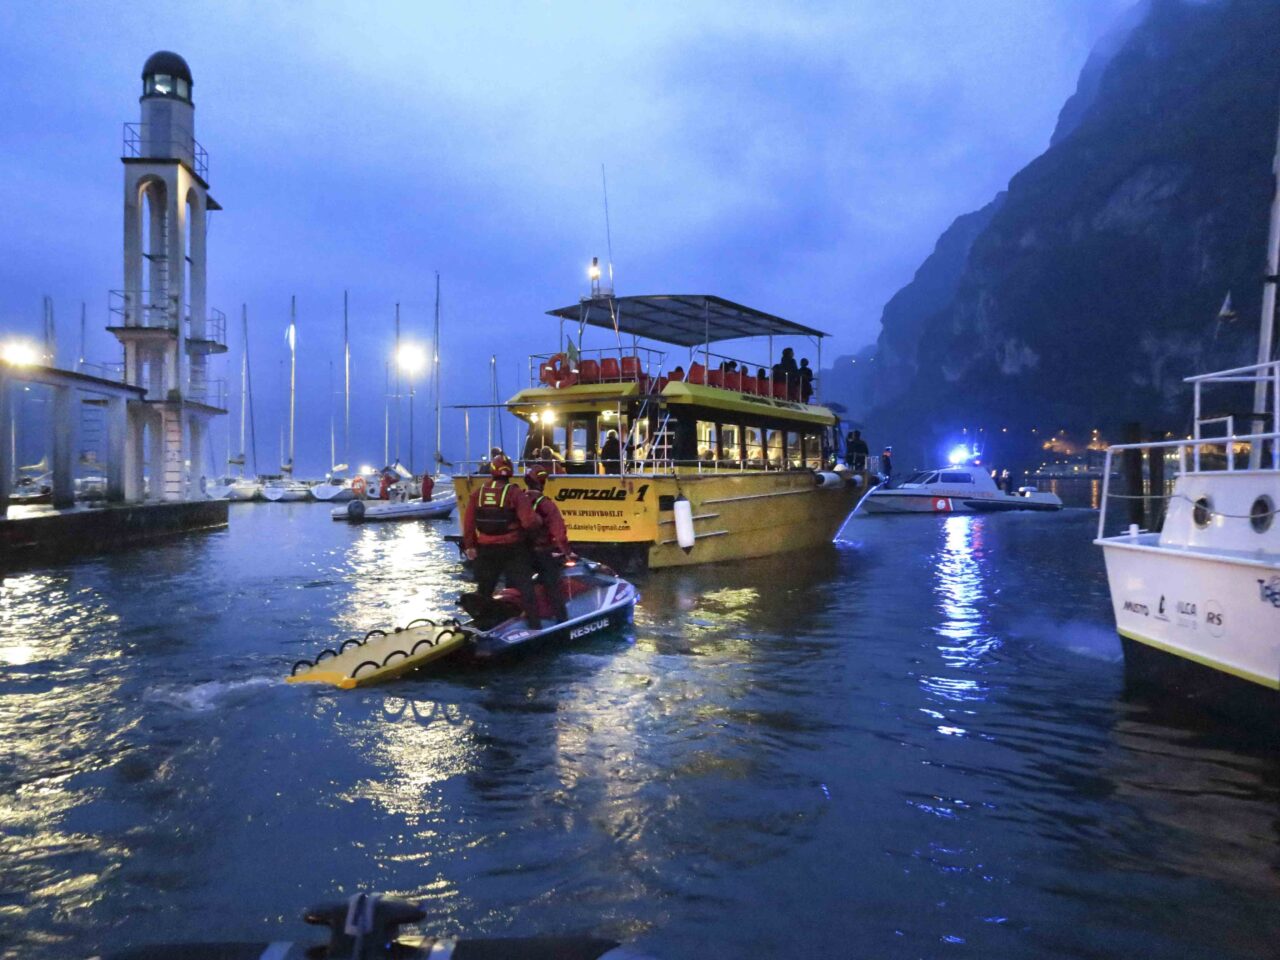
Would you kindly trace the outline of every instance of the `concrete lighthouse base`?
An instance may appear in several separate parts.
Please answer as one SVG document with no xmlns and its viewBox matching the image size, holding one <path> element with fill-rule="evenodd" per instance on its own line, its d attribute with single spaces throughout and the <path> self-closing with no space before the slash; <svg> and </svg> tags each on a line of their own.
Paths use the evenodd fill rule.
<svg viewBox="0 0 1280 960">
<path fill-rule="evenodd" d="M 11 506 L 6 517 L 0 518 L 0 568 L 17 566 L 29 561 L 72 557 L 100 553 L 182 533 L 223 528 L 228 524 L 228 500 L 109 505 L 104 507 L 80 507 L 60 510 L 47 507 Z"/>
</svg>

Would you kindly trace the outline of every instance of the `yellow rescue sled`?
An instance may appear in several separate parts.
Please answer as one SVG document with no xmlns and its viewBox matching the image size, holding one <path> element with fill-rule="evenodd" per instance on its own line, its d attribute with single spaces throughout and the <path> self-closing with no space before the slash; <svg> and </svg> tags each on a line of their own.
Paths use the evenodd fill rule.
<svg viewBox="0 0 1280 960">
<path fill-rule="evenodd" d="M 290 683 L 328 683 L 346 690 L 392 679 L 454 654 L 471 642 L 472 634 L 454 618 L 439 623 L 423 618 L 391 631 L 372 630 L 362 638 L 351 638 L 338 647 L 324 650 L 313 660 L 298 660 L 285 680 Z"/>
</svg>

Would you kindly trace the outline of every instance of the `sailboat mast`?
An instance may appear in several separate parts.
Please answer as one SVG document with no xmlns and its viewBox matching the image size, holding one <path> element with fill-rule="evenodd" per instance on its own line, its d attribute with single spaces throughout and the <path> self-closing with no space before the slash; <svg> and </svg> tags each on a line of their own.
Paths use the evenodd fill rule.
<svg viewBox="0 0 1280 960">
<path fill-rule="evenodd" d="M 440 276 L 437 270 L 436 275 L 436 289 L 433 346 L 433 373 L 435 428 L 435 470 L 438 474 L 443 462 L 441 440 L 441 396 L 440 373 Z"/>
<path fill-rule="evenodd" d="M 289 416 L 289 456 L 288 460 L 289 472 L 292 477 L 295 455 L 295 423 L 296 401 L 296 296 L 291 296 L 291 308 L 289 334 L 290 354 L 290 393 Z"/>
<path fill-rule="evenodd" d="M 248 342 L 247 319 L 247 307 L 242 304 L 242 354 L 240 420 L 240 439 L 239 452 L 241 471 L 242 478 L 245 472 L 245 453 L 246 425 L 248 398 Z"/>
<path fill-rule="evenodd" d="M 400 394 L 400 303 L 395 303 L 395 338 L 393 358 L 393 362 L 396 371 L 395 378 L 396 421 L 395 426 L 395 452 L 396 462 L 400 460 L 401 449 L 400 444 L 401 401 Z"/>
<path fill-rule="evenodd" d="M 1257 364 L 1266 364 L 1272 360 L 1274 331 L 1276 323 L 1277 287 L 1280 283 L 1280 125 L 1278 125 L 1276 154 L 1273 159 L 1273 172 L 1275 179 L 1275 187 L 1272 200 L 1265 277 L 1262 304 Z M 1265 377 L 1260 377 L 1255 384 L 1254 412 L 1262 416 L 1266 410 L 1269 380 Z M 1263 444 L 1254 440 L 1250 445 L 1250 469 L 1260 469 Z M 1256 418 L 1251 425 L 1251 433 L 1260 434 L 1266 427 L 1266 420 Z M 1280 425 L 1273 425 L 1272 429 L 1280 429 Z"/>
<path fill-rule="evenodd" d="M 390 456 L 389 452 L 390 442 L 390 381 L 389 364 L 384 363 L 384 456 L 383 460 L 384 466 L 390 464 Z"/>
<path fill-rule="evenodd" d="M 328 363 L 328 404 L 330 407 L 330 473 L 337 466 L 336 459 L 335 428 L 335 421 L 333 409 L 333 365 L 331 359 Z"/>
<path fill-rule="evenodd" d="M 256 430 L 255 419 L 253 415 L 253 402 L 252 398 L 247 315 L 247 305 L 242 304 L 242 321 L 244 341 L 243 371 L 244 377 L 244 389 L 249 411 L 249 423 L 254 472 L 255 477 L 259 472 L 258 464 L 256 458 Z M 244 446 L 243 417 L 242 410 L 242 438 L 241 447 L 243 456 Z"/>
<path fill-rule="evenodd" d="M 344 377 L 345 381 L 344 392 L 344 461 L 350 470 L 350 406 L 351 370 L 349 336 L 348 303 L 348 293 L 344 289 Z"/>
</svg>

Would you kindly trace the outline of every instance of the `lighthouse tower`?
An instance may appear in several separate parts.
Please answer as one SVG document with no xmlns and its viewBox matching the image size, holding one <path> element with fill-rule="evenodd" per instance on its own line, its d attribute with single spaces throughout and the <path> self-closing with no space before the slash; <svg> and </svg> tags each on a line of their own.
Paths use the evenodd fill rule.
<svg viewBox="0 0 1280 960">
<path fill-rule="evenodd" d="M 207 155 L 194 136 L 193 78 L 186 62 L 176 53 L 161 51 L 150 56 L 142 69 L 141 122 L 125 124 L 123 145 L 124 183 L 124 290 L 112 291 L 110 330 L 124 345 L 126 383 L 146 389 L 145 399 L 130 403 L 128 457 L 125 467 L 125 496 L 127 500 L 154 499 L 176 501 L 197 498 L 210 419 L 225 413 L 224 382 L 209 379 L 210 356 L 226 352 L 225 315 L 206 304 L 206 220 L 208 212 L 221 209 L 209 192 Z"/>
</svg>

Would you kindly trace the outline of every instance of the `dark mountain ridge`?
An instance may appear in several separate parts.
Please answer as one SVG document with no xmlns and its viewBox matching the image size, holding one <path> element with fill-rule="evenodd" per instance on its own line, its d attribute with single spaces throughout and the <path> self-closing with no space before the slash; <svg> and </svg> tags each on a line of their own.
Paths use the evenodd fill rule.
<svg viewBox="0 0 1280 960">
<path fill-rule="evenodd" d="M 1064 108 L 1052 146 L 1013 178 L 1006 192 L 982 210 L 956 220 L 910 284 L 886 304 L 873 367 L 874 408 L 866 418 L 878 441 L 892 442 L 912 462 L 930 462 L 944 439 L 965 427 L 1007 428 L 1018 444 L 1001 455 L 1026 458 L 1037 445 L 1030 428 L 1115 434 L 1121 423 L 1137 419 L 1153 427 L 1186 428 L 1184 375 L 1253 360 L 1280 97 L 1280 0 L 1148 0 L 1136 25 L 1123 24 L 1085 69 L 1078 92 Z M 1241 317 L 1234 325 L 1216 322 L 1217 307 L 1230 289 Z"/>
</svg>

